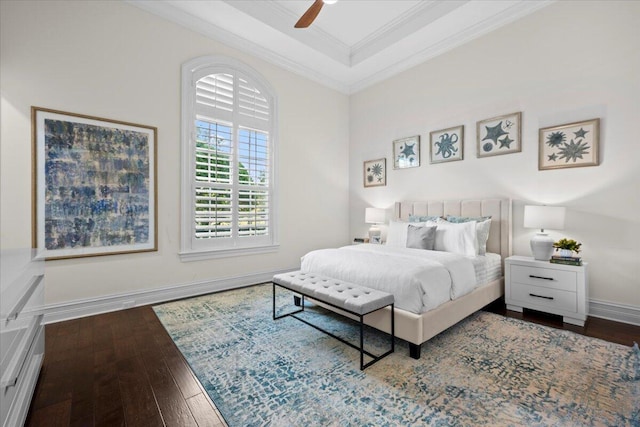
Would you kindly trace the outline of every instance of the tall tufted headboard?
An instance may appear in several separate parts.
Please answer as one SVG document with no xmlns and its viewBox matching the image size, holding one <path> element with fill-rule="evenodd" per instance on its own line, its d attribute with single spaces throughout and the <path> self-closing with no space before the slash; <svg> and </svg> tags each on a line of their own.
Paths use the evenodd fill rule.
<svg viewBox="0 0 640 427">
<path fill-rule="evenodd" d="M 416 202 L 396 202 L 394 208 L 394 219 L 407 221 L 410 215 L 435 215 L 445 217 L 449 215 L 474 217 L 485 216 L 491 216 L 492 220 L 489 237 L 487 243 L 487 251 L 500 254 L 503 261 L 512 254 L 511 238 L 512 228 L 512 205 L 510 199 L 475 199 L 471 200 L 440 200 Z"/>
</svg>

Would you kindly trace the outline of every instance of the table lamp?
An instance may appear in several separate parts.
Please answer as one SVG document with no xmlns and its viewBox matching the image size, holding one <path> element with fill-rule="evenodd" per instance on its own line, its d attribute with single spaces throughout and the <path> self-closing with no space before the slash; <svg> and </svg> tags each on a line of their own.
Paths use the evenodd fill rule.
<svg viewBox="0 0 640 427">
<path fill-rule="evenodd" d="M 554 240 L 545 233 L 545 229 L 549 229 L 560 230 L 564 228 L 566 208 L 562 207 L 542 206 L 532 206 L 528 205 L 524 207 L 524 227 L 540 229 L 530 241 L 531 250 L 535 260 L 547 261 L 551 258 L 553 251 L 553 246 Z"/>
<path fill-rule="evenodd" d="M 381 233 L 380 229 L 376 226 L 379 224 L 384 224 L 386 217 L 386 212 L 384 209 L 376 208 L 365 208 L 365 222 L 369 224 L 373 224 L 370 228 L 368 232 L 369 238 L 370 243 L 380 243 L 381 239 L 380 240 Z"/>
</svg>

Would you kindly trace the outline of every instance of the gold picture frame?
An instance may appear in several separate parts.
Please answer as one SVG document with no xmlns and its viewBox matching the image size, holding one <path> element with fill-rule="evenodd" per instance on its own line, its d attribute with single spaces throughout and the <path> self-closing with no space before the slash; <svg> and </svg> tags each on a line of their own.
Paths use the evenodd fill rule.
<svg viewBox="0 0 640 427">
<path fill-rule="evenodd" d="M 599 140 L 600 118 L 539 129 L 539 170 L 545 170 L 576 167 L 597 166 L 599 162 Z"/>
<path fill-rule="evenodd" d="M 36 107 L 32 107 L 33 181 L 32 243 L 38 259 L 60 259 L 154 251 L 158 249 L 157 214 L 157 128 L 138 124 Z"/>
</svg>

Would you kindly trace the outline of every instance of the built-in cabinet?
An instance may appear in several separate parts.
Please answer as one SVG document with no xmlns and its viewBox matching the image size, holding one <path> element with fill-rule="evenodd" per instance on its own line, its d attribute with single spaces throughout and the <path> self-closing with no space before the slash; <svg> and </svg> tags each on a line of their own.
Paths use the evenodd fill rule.
<svg viewBox="0 0 640 427">
<path fill-rule="evenodd" d="M 33 259 L 35 252 L 30 249 L 13 249 L 0 252 L 0 417 L 0 424 L 4 427 L 14 427 L 23 425 L 27 414 L 44 356 L 44 326 L 42 322 L 44 299 L 44 261 Z"/>
</svg>

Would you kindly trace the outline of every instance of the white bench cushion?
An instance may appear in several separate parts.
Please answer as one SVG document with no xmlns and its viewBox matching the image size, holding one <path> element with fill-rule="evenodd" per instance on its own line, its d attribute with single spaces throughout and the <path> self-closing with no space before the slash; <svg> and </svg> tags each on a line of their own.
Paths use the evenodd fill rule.
<svg viewBox="0 0 640 427">
<path fill-rule="evenodd" d="M 278 274 L 273 277 L 273 282 L 293 291 L 299 292 L 305 295 L 360 315 L 366 314 L 394 303 L 394 295 L 348 282 L 310 273 L 304 273 L 300 271 Z"/>
</svg>

